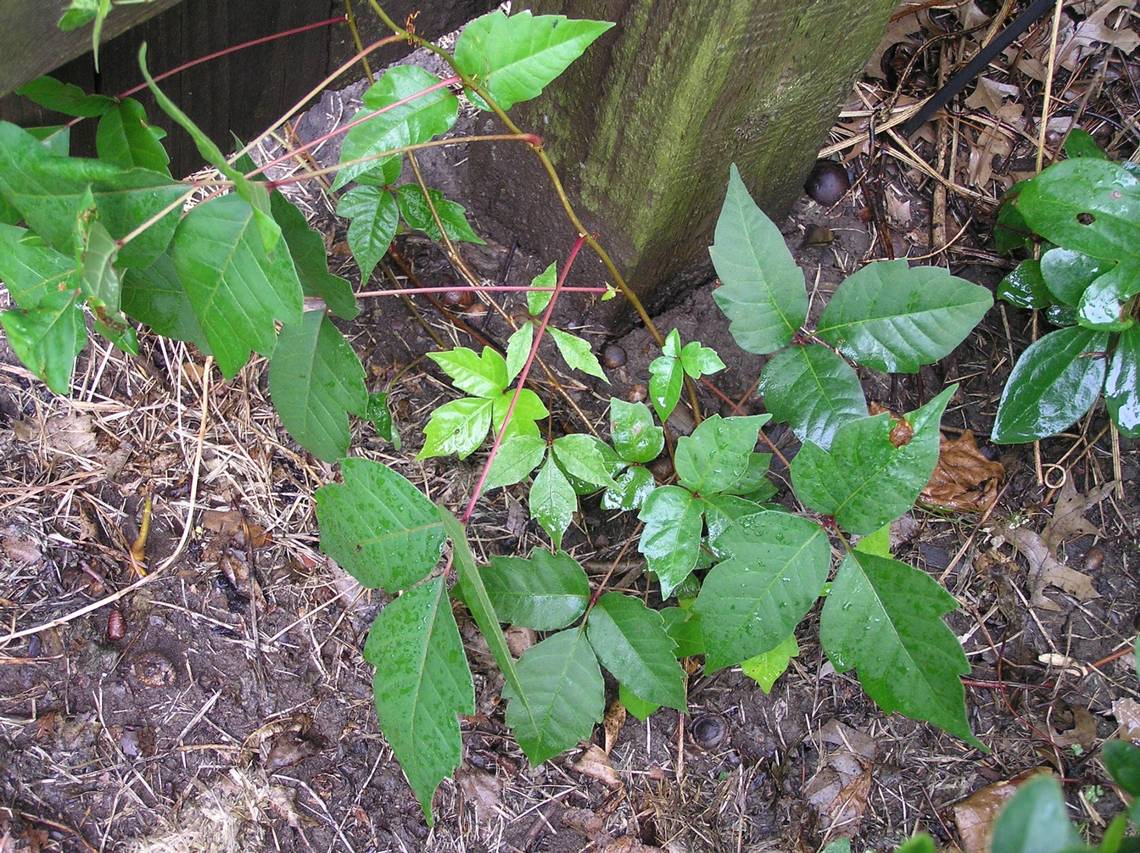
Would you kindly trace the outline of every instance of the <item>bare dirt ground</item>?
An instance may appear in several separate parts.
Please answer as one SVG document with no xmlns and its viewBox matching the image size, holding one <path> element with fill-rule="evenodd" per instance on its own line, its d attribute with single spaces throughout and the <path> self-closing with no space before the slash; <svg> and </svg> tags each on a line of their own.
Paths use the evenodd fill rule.
<svg viewBox="0 0 1140 853">
<path fill-rule="evenodd" d="M 464 721 L 464 766 L 436 795 L 437 824 L 429 829 L 375 723 L 369 670 L 359 652 L 381 601 L 317 552 L 311 493 L 336 472 L 298 449 L 276 422 L 258 361 L 228 384 L 204 372 L 198 352 L 144 336 L 142 356 L 128 360 L 99 343 L 83 358 L 70 399 L 55 398 L 25 372 L 0 340 L 0 850 L 7 850 L 808 851 L 849 835 L 856 850 L 884 850 L 922 828 L 947 848 L 977 849 L 971 823 L 992 820 L 969 794 L 1043 766 L 1064 779 L 1073 817 L 1095 838 L 1122 803 L 1097 759 L 1104 738 L 1140 731 L 1137 679 L 1128 654 L 1140 616 L 1137 588 L 1138 446 L 1111 434 L 1102 408 L 1041 447 L 994 448 L 985 444 L 1005 375 L 1037 328 L 1029 313 L 997 306 L 957 353 L 916 376 L 891 380 L 863 372 L 868 398 L 898 411 L 913 408 L 952 380 L 962 384 L 943 422 L 947 439 L 972 429 L 984 451 L 1003 466 L 997 502 L 987 515 L 918 509 L 895 524 L 894 553 L 941 580 L 962 605 L 948 620 L 974 666 L 966 687 L 971 720 L 989 754 L 872 705 L 852 676 L 835 674 L 818 645 L 814 615 L 797 631 L 801 652 L 769 695 L 736 669 L 706 678 L 693 666 L 688 717 L 664 709 L 642 724 L 614 709 L 594 745 L 530 769 L 502 723 L 499 677 L 465 614 L 458 613 L 476 673 L 477 713 Z M 803 198 L 782 227 L 820 309 L 841 279 L 867 260 L 892 254 L 948 264 L 953 273 L 992 286 L 1011 264 L 993 254 L 987 237 L 1000 191 L 1034 166 L 1048 22 L 1029 30 L 1002 65 L 946 119 L 923 129 L 904 149 L 891 138 L 865 139 L 869 109 L 905 110 L 975 46 L 997 4 L 969 3 L 957 10 L 900 18 L 869 68 L 829 143 L 857 178 L 853 191 L 831 209 Z M 404 448 L 397 452 L 364 424 L 355 430 L 353 452 L 384 460 L 445 504 L 463 503 L 482 460 L 413 462 L 426 413 L 452 392 L 421 355 L 437 345 L 504 343 L 515 300 L 453 308 L 371 299 L 350 329 L 375 390 L 390 389 Z M 1124 36 L 1113 29 L 1058 60 L 1060 91 L 1049 112 L 1050 154 L 1074 120 L 1119 158 L 1137 149 L 1138 70 Z M 554 370 L 566 397 L 550 389 L 555 416 L 577 429 L 604 428 L 608 396 L 638 396 L 655 349 L 643 329 L 618 340 L 627 362 L 610 370 L 613 386 Z M 630 544 L 638 529 L 587 498 L 566 545 L 599 581 L 616 564 L 612 585 L 652 597 Z M 711 282 L 656 319 L 718 349 L 730 367 L 716 385 L 749 412 L 764 410 L 751 389 L 762 360 L 739 353 L 711 299 Z M 504 489 L 485 497 L 471 526 L 479 555 L 528 552 L 545 540 L 526 518 L 524 494 Z M 420 239 L 406 238 L 386 266 L 395 280 L 455 281 L 445 259 Z M 462 251 L 478 275 L 526 280 L 546 264 L 520 248 L 492 245 Z M 328 201 L 318 191 L 300 198 L 329 239 L 334 271 L 354 275 Z M 466 199 L 460 149 L 425 164 L 452 177 L 449 193 Z M 1106 4 L 1075 4 L 1061 38 L 1078 39 L 1082 24 Z M 557 319 L 602 346 L 605 334 L 568 316 Z M 729 415 L 735 409 L 703 390 L 702 407 Z M 789 455 L 796 441 L 777 427 L 769 435 Z M 70 618 L 93 603 L 130 588 L 120 599 Z M 791 493 L 777 464 L 782 500 Z"/>
</svg>

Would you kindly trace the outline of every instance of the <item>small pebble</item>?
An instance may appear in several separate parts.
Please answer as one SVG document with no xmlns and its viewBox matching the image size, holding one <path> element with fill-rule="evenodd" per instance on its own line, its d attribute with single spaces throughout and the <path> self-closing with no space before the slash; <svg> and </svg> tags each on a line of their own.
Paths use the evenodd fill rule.
<svg viewBox="0 0 1140 853">
<path fill-rule="evenodd" d="M 846 170 L 842 165 L 836 162 L 827 160 L 821 160 L 816 162 L 804 185 L 805 191 L 816 201 L 822 205 L 829 206 L 834 204 L 844 197 L 850 188 L 850 180 Z"/>
<path fill-rule="evenodd" d="M 1093 546 L 1086 552 L 1084 566 L 1086 572 L 1095 572 L 1099 570 L 1103 564 L 1105 555 L 1102 549 L 1097 546 Z"/>
</svg>

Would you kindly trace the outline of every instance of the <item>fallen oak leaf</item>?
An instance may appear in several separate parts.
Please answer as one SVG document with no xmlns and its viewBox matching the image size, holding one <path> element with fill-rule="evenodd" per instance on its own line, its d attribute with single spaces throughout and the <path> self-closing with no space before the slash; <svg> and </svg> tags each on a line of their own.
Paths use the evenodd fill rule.
<svg viewBox="0 0 1140 853">
<path fill-rule="evenodd" d="M 994 825 L 1001 810 L 1013 796 L 1020 785 L 1029 779 L 1041 773 L 1053 775 L 1047 768 L 1036 768 L 1011 779 L 995 782 L 976 791 L 967 798 L 953 806 L 955 820 L 965 853 L 988 853 Z"/>
<path fill-rule="evenodd" d="M 1066 477 L 1065 482 L 1058 492 L 1054 502 L 1053 513 L 1041 534 L 1042 538 L 1047 546 L 1054 550 L 1067 541 L 1085 535 L 1097 536 L 1101 530 L 1084 518 L 1084 513 L 1098 504 L 1113 491 L 1116 485 L 1116 481 L 1105 483 L 1093 489 L 1086 495 L 1079 494 L 1071 477 Z"/>
<path fill-rule="evenodd" d="M 1041 536 L 1028 528 L 1004 524 L 993 528 L 991 532 L 995 538 L 1008 542 L 1025 557 L 1029 565 L 1030 604 L 1052 611 L 1060 610 L 1060 606 L 1044 596 L 1044 589 L 1050 585 L 1069 593 L 1081 601 L 1086 601 L 1099 597 L 1089 576 L 1068 567 L 1055 558 Z"/>
<path fill-rule="evenodd" d="M 590 744 L 573 766 L 576 771 L 586 776 L 600 781 L 608 787 L 615 788 L 622 788 L 622 781 L 610 763 L 607 753 L 598 744 Z"/>
</svg>

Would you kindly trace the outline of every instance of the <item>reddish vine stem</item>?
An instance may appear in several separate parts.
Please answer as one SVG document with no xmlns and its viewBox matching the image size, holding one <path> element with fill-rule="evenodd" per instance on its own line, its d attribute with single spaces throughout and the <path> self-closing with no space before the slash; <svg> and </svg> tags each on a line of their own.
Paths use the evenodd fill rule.
<svg viewBox="0 0 1140 853">
<path fill-rule="evenodd" d="M 534 337 L 530 351 L 519 375 L 513 395 L 502 424 L 467 505 L 462 520 L 464 526 L 469 522 L 490 470 L 511 420 L 531 367 L 536 357 L 538 349 L 563 286 L 576 258 L 586 241 L 586 235 L 580 234 L 574 243 L 568 255 L 567 260 L 556 283 L 552 296 L 544 312 Z"/>
<path fill-rule="evenodd" d="M 544 287 L 505 285 L 489 285 L 483 286 L 461 285 L 448 286 L 422 287 L 415 288 L 363 291 L 356 293 L 357 298 L 436 293 L 471 292 L 553 292 L 556 287 Z M 560 292 L 605 293 L 606 287 L 568 286 L 562 288 Z"/>
</svg>

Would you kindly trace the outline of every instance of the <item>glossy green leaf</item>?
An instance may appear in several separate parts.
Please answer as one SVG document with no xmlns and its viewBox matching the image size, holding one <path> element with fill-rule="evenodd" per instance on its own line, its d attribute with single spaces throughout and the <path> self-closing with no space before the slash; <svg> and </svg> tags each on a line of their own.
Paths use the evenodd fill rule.
<svg viewBox="0 0 1140 853">
<path fill-rule="evenodd" d="M 75 249 L 74 223 L 89 191 L 96 205 L 98 218 L 116 240 L 121 238 L 185 195 L 186 187 L 172 182 L 169 176 L 142 169 L 124 169 L 98 160 L 66 157 L 54 154 L 29 133 L 7 122 L 0 122 L 0 192 L 21 214 L 29 226 L 54 248 L 68 255 Z M 148 266 L 169 244 L 179 220 L 179 210 L 173 209 L 121 248 L 119 257 L 121 267 Z"/>
<path fill-rule="evenodd" d="M 930 478 L 938 459 L 940 438 L 939 426 L 942 413 L 956 389 L 956 385 L 948 388 L 921 408 L 904 416 L 906 426 L 898 425 L 888 412 L 848 422 L 836 431 L 830 451 L 825 451 L 810 442 L 803 445 L 791 464 L 792 485 L 797 496 L 805 505 L 819 513 L 832 516 L 847 531 L 859 534 L 871 533 L 908 510 Z"/>
<path fill-rule="evenodd" d="M 830 548 L 824 529 L 811 520 L 778 511 L 767 511 L 746 516 L 737 520 L 717 540 L 718 549 L 731 555 L 707 573 L 693 609 L 700 615 L 706 656 L 706 671 L 712 672 L 771 650 L 784 641 L 818 598 L 830 568 Z"/>
<path fill-rule="evenodd" d="M 1118 164 L 1091 158 L 1078 158 L 1055 163 L 1026 184 L 1014 203 L 1032 230 L 1050 242 L 1094 257 L 1113 260 L 1140 259 L 1140 179 Z"/>
<path fill-rule="evenodd" d="M 37 235 L 23 228 L 9 225 L 0 225 L 0 276 L 13 300 L 20 307 L 29 310 L 36 308 L 43 299 L 61 288 L 78 288 L 78 272 L 75 259 L 57 251 L 49 246 Z"/>
<path fill-rule="evenodd" d="M 702 504 L 684 489 L 676 486 L 663 486 L 654 490 L 645 501 L 638 516 L 645 525 L 637 548 L 660 581 L 662 598 L 666 600 L 696 566 L 700 547 L 702 528 Z"/>
<path fill-rule="evenodd" d="M 805 346 L 792 346 L 778 353 L 765 364 L 758 389 L 767 410 L 776 420 L 788 423 L 801 442 L 810 441 L 824 449 L 829 448 L 836 430 L 845 422 L 868 415 L 862 387 L 855 372 L 845 360 L 827 348 L 812 344 Z"/>
<path fill-rule="evenodd" d="M 657 710 L 660 706 L 654 703 L 641 699 L 625 685 L 619 683 L 618 699 L 626 709 L 628 713 L 640 721 L 644 721 Z"/>
<path fill-rule="evenodd" d="M 553 290 L 544 290 L 532 291 L 528 290 L 526 297 L 528 312 L 533 316 L 537 316 L 543 313 L 553 296 Z M 558 273 L 556 263 L 552 262 L 544 271 L 532 279 L 531 287 L 552 288 L 556 286 Z"/>
<path fill-rule="evenodd" d="M 731 527 L 737 519 L 763 511 L 765 509 L 755 502 L 739 496 L 722 494 L 714 494 L 701 497 L 706 523 L 706 545 L 716 559 L 728 556 L 727 552 L 720 549 L 716 543 L 719 536 Z"/>
<path fill-rule="evenodd" d="M 1078 305 L 1084 292 L 1094 280 L 1112 268 L 1113 262 L 1095 258 L 1063 247 L 1055 247 L 1045 252 L 1040 259 L 1040 272 L 1047 288 L 1057 302 L 1074 307 Z"/>
<path fill-rule="evenodd" d="M 284 426 L 298 442 L 317 457 L 330 462 L 346 456 L 350 443 L 349 414 L 364 415 L 368 402 L 364 369 L 351 346 L 322 311 L 306 311 L 299 324 L 284 326 L 269 365 L 269 389 L 273 404 Z"/>
<path fill-rule="evenodd" d="M 50 152 L 59 156 L 67 157 L 70 152 L 70 127 L 63 125 L 28 127 L 23 129 L 39 141 Z"/>
<path fill-rule="evenodd" d="M 630 511 L 640 509 L 657 485 L 652 474 L 649 470 L 639 465 L 632 465 L 615 477 L 615 486 L 607 489 L 602 498 L 601 505 L 603 509 Z"/>
<path fill-rule="evenodd" d="M 514 381 L 521 371 L 533 346 L 534 326 L 528 322 L 522 324 L 508 339 L 506 358 L 506 372 L 508 384 Z"/>
<path fill-rule="evenodd" d="M 614 24 L 608 22 L 585 20 L 570 20 L 561 15 L 533 15 L 527 9 L 508 16 L 500 10 L 483 16 L 467 24 L 456 43 L 454 57 L 460 71 L 489 93 L 501 109 L 508 110 L 513 104 L 535 98 L 600 36 Z M 474 102 L 486 110 L 481 98 Z"/>
<path fill-rule="evenodd" d="M 502 356 L 490 347 L 484 347 L 479 355 L 467 347 L 456 347 L 451 350 L 427 353 L 428 357 L 438 365 L 448 376 L 456 388 L 478 397 L 493 398 L 502 393 L 508 384 L 506 363 Z"/>
<path fill-rule="evenodd" d="M 531 764 L 535 766 L 589 738 L 595 723 L 602 721 L 604 710 L 604 684 L 598 664 L 583 629 L 573 628 L 552 635 L 527 650 L 517 664 L 518 678 L 524 689 L 529 708 L 525 707 L 516 689 L 508 682 L 503 689 L 503 696 L 507 701 L 506 721 Z"/>
<path fill-rule="evenodd" d="M 458 116 L 458 99 L 445 87 L 421 95 L 427 89 L 441 82 L 438 77 L 415 65 L 401 65 L 389 69 L 363 94 L 363 105 L 353 118 L 353 122 L 374 115 L 351 129 L 345 135 L 339 162 L 344 165 L 337 174 L 332 189 L 336 191 L 361 174 L 383 168 L 388 161 L 401 162 L 402 156 L 399 152 L 386 157 L 358 163 L 351 162 L 403 146 L 425 142 L 451 128 Z"/>
<path fill-rule="evenodd" d="M 980 745 L 969 729 L 961 679 L 971 669 L 955 636 L 941 621 L 943 615 L 958 608 L 955 599 L 926 574 L 902 563 L 853 550 L 846 557 L 826 599 L 820 622 L 820 639 L 830 661 L 839 673 L 855 669 L 865 691 L 886 713 L 898 711 L 913 719 L 928 721 L 974 745 Z"/>
<path fill-rule="evenodd" d="M 1069 306 L 1059 305 L 1051 305 L 1045 312 L 1046 320 L 1052 325 L 1056 327 L 1067 327 L 1077 325 L 1077 312 L 1075 308 Z"/>
<path fill-rule="evenodd" d="M 1024 188 L 1033 179 L 1029 181 L 1021 181 L 1014 184 L 1006 193 L 998 209 L 994 229 L 994 242 L 999 253 L 1006 254 L 1031 248 L 1034 242 L 1032 233 L 1020 211 L 1014 202 Z"/>
<path fill-rule="evenodd" d="M 1108 157 L 1088 132 L 1080 128 L 1071 128 L 1064 142 L 1064 151 L 1067 158 L 1088 157 L 1104 160 Z"/>
<path fill-rule="evenodd" d="M 300 322 L 303 297 L 300 283 L 284 240 L 267 249 L 263 237 L 268 229 L 281 229 L 267 216 L 236 195 L 226 195 L 195 206 L 177 226 L 171 254 L 188 299 L 224 376 L 232 378 L 246 362 L 252 349 L 264 355 L 272 354 L 277 338 L 275 320 L 289 326 Z"/>
<path fill-rule="evenodd" d="M 1054 434 L 1067 428 L 1087 412 L 1099 394 L 1106 373 L 1106 359 L 1103 354 L 1108 342 L 1108 333 L 1074 327 L 1053 331 L 1042 337 L 1022 353 L 1008 379 L 998 406 L 997 416 L 991 432 L 991 440 L 1000 444 L 1028 442 Z"/>
<path fill-rule="evenodd" d="M 83 313 L 78 305 L 78 290 L 53 290 L 44 295 L 33 309 L 26 310 L 22 308 L 7 310 L 0 314 L 0 320 L 12 350 L 24 365 L 45 383 L 56 394 L 68 394 L 76 357 L 86 344 L 87 336 Z"/>
<path fill-rule="evenodd" d="M 587 618 L 587 635 L 597 657 L 605 668 L 637 695 L 647 701 L 674 708 L 682 712 L 686 710 L 686 677 L 674 654 L 674 643 L 665 631 L 662 617 L 636 598 L 615 592 L 607 592 L 600 597 Z"/>
<path fill-rule="evenodd" d="M 1105 403 L 1110 416 L 1122 434 L 1128 437 L 1140 437 L 1140 327 L 1134 326 L 1119 335 L 1107 371 L 1104 384 Z"/>
<path fill-rule="evenodd" d="M 161 141 L 164 131 L 148 123 L 145 109 L 140 102 L 132 98 L 127 98 L 108 109 L 102 116 L 96 130 L 96 151 L 101 160 L 125 168 L 141 168 L 169 175 L 169 157 Z"/>
<path fill-rule="evenodd" d="M 772 416 L 768 415 L 723 418 L 714 414 L 700 423 L 692 434 L 678 439 L 675 456 L 676 471 L 681 484 L 692 491 L 702 494 L 714 494 L 727 491 L 745 474 L 761 428 Z"/>
<path fill-rule="evenodd" d="M 1140 796 L 1140 748 L 1130 743 L 1120 740 L 1109 740 L 1103 745 L 1102 760 L 1115 782 L 1128 793 L 1134 797 Z"/>
<path fill-rule="evenodd" d="M 524 388 L 519 391 L 517 403 L 503 439 L 514 435 L 521 434 L 538 436 L 539 432 L 535 421 L 547 417 L 549 413 L 539 396 L 530 389 Z M 507 389 L 493 401 L 492 425 L 493 433 L 497 436 L 502 428 L 515 391 L 511 389 Z"/>
<path fill-rule="evenodd" d="M 684 371 L 678 358 L 663 355 L 653 360 L 649 365 L 649 375 L 648 392 L 650 400 L 662 424 L 666 422 L 679 402 L 684 380 Z"/>
<path fill-rule="evenodd" d="M 777 227 L 752 200 L 734 164 L 731 168 L 726 196 L 716 225 L 714 242 L 709 251 L 722 286 L 713 291 L 714 300 L 730 321 L 730 331 L 739 346 L 747 351 L 759 354 L 771 353 L 788 344 L 806 318 L 808 301 L 803 275 L 789 252 Z"/>
<path fill-rule="evenodd" d="M 425 443 L 417 456 L 418 460 L 454 454 L 463 460 L 482 444 L 491 425 L 493 401 L 485 398 L 465 397 L 445 404 L 433 410 L 424 429 Z"/>
<path fill-rule="evenodd" d="M 438 562 L 444 542 L 443 524 L 435 507 L 412 483 L 383 464 L 360 458 L 346 458 L 341 463 L 344 484 L 325 484 L 315 492 L 317 518 L 320 531 L 320 549 L 366 587 L 383 589 L 390 594 L 406 588 L 425 577 Z"/>
<path fill-rule="evenodd" d="M 776 488 L 768 478 L 772 454 L 754 452 L 748 456 L 748 462 L 745 472 L 732 486 L 727 489 L 726 494 L 744 497 L 751 501 L 762 502 L 776 494 Z"/>
<path fill-rule="evenodd" d="M 406 184 L 397 188 L 396 197 L 401 215 L 410 228 L 424 232 L 432 239 L 437 241 L 441 240 L 441 233 L 433 217 L 422 188 L 415 184 Z M 485 241 L 474 232 L 467 220 L 465 207 L 456 202 L 450 201 L 438 190 L 428 188 L 431 202 L 449 238 L 454 241 L 464 241 L 482 245 Z"/>
<path fill-rule="evenodd" d="M 150 326 L 154 332 L 165 337 L 194 343 L 204 354 L 212 354 L 204 332 L 194 312 L 182 281 L 169 254 L 162 254 L 149 267 L 128 269 L 124 272 L 120 297 L 122 310 L 129 316 Z"/>
<path fill-rule="evenodd" d="M 1140 261 L 1133 265 L 1121 263 L 1094 280 L 1082 294 L 1078 307 L 1078 321 L 1081 326 L 1098 330 L 1121 331 L 1134 325 L 1135 320 L 1123 304 L 1140 291 Z"/>
<path fill-rule="evenodd" d="M 691 341 L 682 348 L 679 356 L 684 372 L 693 379 L 698 379 L 702 376 L 713 374 L 725 369 L 725 365 L 714 349 L 704 346 L 696 341 Z"/>
<path fill-rule="evenodd" d="M 539 436 L 525 435 L 513 435 L 502 442 L 492 464 L 484 485 L 485 492 L 492 489 L 516 484 L 529 476 L 542 461 L 546 454 L 547 445 L 545 440 Z"/>
<path fill-rule="evenodd" d="M 677 607 L 667 607 L 659 611 L 664 623 L 666 632 L 675 643 L 674 655 L 678 658 L 683 658 L 704 654 L 705 648 L 701 628 L 701 621 L 699 615 L 694 610 Z"/>
<path fill-rule="evenodd" d="M 1047 308 L 1055 301 L 1041 273 L 1041 261 L 1034 259 L 1028 259 L 1020 262 L 998 285 L 996 295 L 1000 299 L 1019 308 L 1039 310 Z"/>
<path fill-rule="evenodd" d="M 740 666 L 743 673 L 757 683 L 766 694 L 770 693 L 776 681 L 789 667 L 792 658 L 798 656 L 800 650 L 794 634 L 790 634 L 786 639 L 772 649 L 741 662 Z"/>
<path fill-rule="evenodd" d="M 114 267 L 118 249 L 114 240 L 100 222 L 96 220 L 87 223 L 80 263 L 80 285 L 90 306 L 113 317 L 119 315 L 121 284 L 119 271 Z"/>
<path fill-rule="evenodd" d="M 368 282 L 376 266 L 386 253 L 396 232 L 399 220 L 399 210 L 395 197 L 385 189 L 369 186 L 358 186 L 350 190 L 339 200 L 336 210 L 338 215 L 349 219 L 346 241 L 361 272 L 361 283 Z"/>
<path fill-rule="evenodd" d="M 533 481 L 529 495 L 529 507 L 531 517 L 538 521 L 551 539 L 556 549 L 561 547 L 562 537 L 572 520 L 573 514 L 577 507 L 577 497 L 569 481 L 552 459 L 548 458 Z"/>
<path fill-rule="evenodd" d="M 573 370 L 579 370 L 589 375 L 599 378 L 608 383 L 609 381 L 590 345 L 586 340 L 549 325 L 546 331 L 550 335 L 567 366 Z"/>
<path fill-rule="evenodd" d="M 889 522 L 874 532 L 860 537 L 854 546 L 856 550 L 885 558 L 891 558 L 890 541 L 890 526 Z"/>
<path fill-rule="evenodd" d="M 598 447 L 598 443 L 593 436 L 582 434 L 568 434 L 555 439 L 552 445 L 554 457 L 566 474 L 584 482 L 595 489 L 605 487 L 612 487 L 616 485 L 609 471 L 609 467 Z"/>
<path fill-rule="evenodd" d="M 373 424 L 377 434 L 393 445 L 394 450 L 400 450 L 402 441 L 389 406 L 389 396 L 387 392 L 368 393 L 364 412 L 362 417 Z"/>
<path fill-rule="evenodd" d="M 1069 820 L 1062 791 L 1056 780 L 1049 775 L 1039 775 L 1023 783 L 998 816 L 994 826 L 990 853 L 1059 853 L 1080 843 L 1080 837 Z"/>
<path fill-rule="evenodd" d="M 328 268 L 328 255 L 322 235 L 308 224 L 303 213 L 279 191 L 274 191 L 270 198 L 271 215 L 279 227 L 291 255 L 304 295 L 321 298 L 332 313 L 344 320 L 352 320 L 358 316 L 359 310 L 351 285 L 345 278 L 331 274 Z"/>
<path fill-rule="evenodd" d="M 642 403 L 631 403 L 612 396 L 610 402 L 610 417 L 611 437 L 615 450 L 624 461 L 645 463 L 650 462 L 657 458 L 664 448 L 664 432 L 662 428 L 655 425 L 649 408 Z"/>
<path fill-rule="evenodd" d="M 14 90 L 15 94 L 25 97 L 48 110 L 71 116 L 88 118 L 100 116 L 117 106 L 114 99 L 104 95 L 86 93 L 78 86 L 44 75 Z"/>
<path fill-rule="evenodd" d="M 938 853 L 936 846 L 932 837 L 926 833 L 919 833 L 906 841 L 895 850 L 895 853 Z"/>
<path fill-rule="evenodd" d="M 529 558 L 494 557 L 480 573 L 489 597 L 499 617 L 503 622 L 540 631 L 550 631 L 564 628 L 576 621 L 585 611 L 590 595 L 588 579 L 583 569 L 572 557 L 561 551 L 554 554 L 542 549 L 535 549 Z"/>
<path fill-rule="evenodd" d="M 463 757 L 458 715 L 474 713 L 474 689 L 470 670 L 442 577 L 437 578 L 413 588 L 383 607 L 374 622 L 363 652 L 365 660 L 375 667 L 374 696 L 380 727 L 417 798 L 430 825 L 433 821 L 431 806 L 433 794 L 441 781 L 451 775 Z"/>
<path fill-rule="evenodd" d="M 992 305 L 992 297 L 988 289 L 953 276 L 941 267 L 911 267 L 905 259 L 870 263 L 844 281 L 831 299 L 819 320 L 816 335 L 859 364 L 886 372 L 916 373 L 921 366 L 941 360 L 963 341 Z"/>
</svg>

